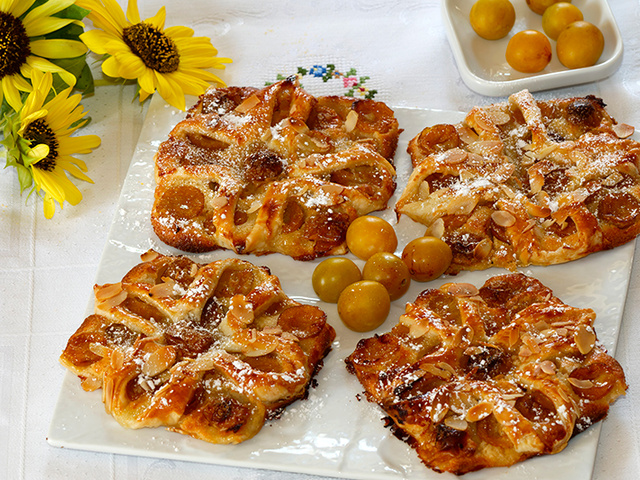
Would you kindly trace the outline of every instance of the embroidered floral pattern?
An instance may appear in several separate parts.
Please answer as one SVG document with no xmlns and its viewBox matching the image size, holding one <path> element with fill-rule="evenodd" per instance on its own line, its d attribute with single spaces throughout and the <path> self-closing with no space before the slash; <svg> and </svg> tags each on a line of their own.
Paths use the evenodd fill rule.
<svg viewBox="0 0 640 480">
<path fill-rule="evenodd" d="M 359 97 L 369 99 L 373 99 L 377 93 L 377 90 L 368 88 L 365 84 L 370 78 L 369 76 L 357 76 L 357 72 L 354 67 L 345 72 L 338 71 L 335 65 L 331 64 L 325 65 L 314 65 L 308 69 L 298 66 L 296 74 L 300 80 L 301 87 L 302 85 L 303 77 L 321 78 L 324 83 L 334 80 L 342 80 L 342 87 L 346 90 L 343 95 L 351 97 Z M 287 78 L 287 75 L 277 74 L 276 80 L 279 81 Z M 275 82 L 266 82 L 266 86 Z"/>
</svg>

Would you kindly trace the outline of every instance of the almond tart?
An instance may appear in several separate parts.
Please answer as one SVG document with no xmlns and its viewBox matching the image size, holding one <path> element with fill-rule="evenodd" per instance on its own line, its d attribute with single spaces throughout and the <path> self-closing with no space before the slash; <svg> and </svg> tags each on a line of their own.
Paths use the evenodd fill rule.
<svg viewBox="0 0 640 480">
<path fill-rule="evenodd" d="M 615 121 L 607 112 L 603 101 L 593 96 L 537 101 L 525 90 L 508 97 L 508 101 L 472 109 L 459 124 L 441 124 L 428 127 L 410 141 L 408 148 L 414 169 L 396 205 L 396 212 L 425 225 L 427 234 L 441 237 L 453 250 L 453 261 L 447 273 L 454 274 L 462 270 L 478 270 L 495 266 L 515 270 L 518 266 L 558 264 L 578 259 L 595 252 L 613 248 L 634 239 L 640 232 L 640 176 L 638 172 L 640 144 L 629 137 L 634 131 L 633 127 Z"/>
<path fill-rule="evenodd" d="M 437 472 L 450 472 L 459 475 L 489 467 L 509 466 L 534 456 L 557 453 L 563 450 L 571 438 L 606 416 L 611 403 L 626 391 L 625 377 L 620 365 L 598 342 L 593 325 L 595 315 L 593 310 L 566 305 L 538 280 L 519 273 L 491 277 L 481 288 L 462 283 L 448 283 L 437 289 L 425 290 L 411 303 L 390 332 L 361 340 L 346 361 L 348 370 L 356 376 L 364 388 L 367 398 L 381 407 L 394 433 L 413 447 L 424 464 Z"/>
<path fill-rule="evenodd" d="M 295 76 L 261 89 L 246 87 L 213 88 L 201 96 L 160 146 L 155 156 L 156 189 L 151 218 L 154 231 L 163 242 L 184 251 L 201 252 L 222 248 L 241 254 L 265 254 L 277 252 L 303 261 L 346 252 L 345 237 L 348 226 L 356 217 L 385 208 L 396 187 L 393 160 L 400 131 L 392 110 L 383 103 L 372 100 L 337 96 L 313 97 L 299 86 Z"/>
<path fill-rule="evenodd" d="M 247 261 L 231 258 L 202 265 L 181 256 L 165 256 L 152 251 L 144 255 L 144 261 L 130 270 L 118 283 L 95 286 L 95 310 L 70 338 L 60 358 L 61 363 L 79 377 L 84 390 L 91 391 L 101 388 L 106 411 L 126 428 L 161 427 L 212 443 L 235 444 L 251 438 L 259 432 L 266 420 L 294 401 L 305 396 L 313 377 L 330 349 L 335 333 L 322 310 L 314 306 L 299 304 L 285 295 L 277 278 L 265 267 L 257 267 Z"/>
</svg>

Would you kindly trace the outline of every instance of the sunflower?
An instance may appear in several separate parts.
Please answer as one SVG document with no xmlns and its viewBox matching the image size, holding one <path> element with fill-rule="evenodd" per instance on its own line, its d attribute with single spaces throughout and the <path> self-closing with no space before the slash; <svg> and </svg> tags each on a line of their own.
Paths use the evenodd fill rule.
<svg viewBox="0 0 640 480">
<path fill-rule="evenodd" d="M 76 76 L 53 62 L 59 60 L 79 57 L 87 53 L 87 48 L 81 41 L 62 37 L 57 39 L 54 32 L 63 31 L 72 24 L 83 26 L 77 18 L 60 18 L 55 15 L 72 6 L 75 0 L 0 0 L 0 105 L 5 100 L 15 111 L 21 107 L 21 92 L 29 92 L 32 88 L 28 80 L 34 70 L 46 71 L 58 74 L 66 85 L 72 86 L 76 85 Z"/>
<path fill-rule="evenodd" d="M 87 31 L 80 37 L 93 52 L 107 56 L 102 65 L 103 72 L 110 77 L 137 80 L 141 102 L 156 91 L 171 105 L 182 110 L 186 109 L 184 95 L 200 95 L 213 83 L 225 85 L 221 79 L 205 69 L 210 68 L 223 69 L 232 59 L 217 57 L 217 51 L 206 37 L 193 37 L 194 31 L 189 28 L 180 26 L 164 28 L 166 12 L 163 6 L 154 17 L 141 21 L 136 0 L 129 0 L 126 16 L 115 0 L 77 0 L 77 5 L 92 11 L 87 15 L 96 29 Z"/>
<path fill-rule="evenodd" d="M 82 172 L 88 171 L 85 163 L 71 155 L 79 153 L 90 153 L 92 149 L 100 146 L 100 139 L 97 135 L 70 136 L 87 121 L 83 117 L 87 114 L 79 104 L 81 97 L 80 93 L 69 97 L 72 87 L 66 89 L 47 101 L 53 82 L 51 72 L 42 72 L 34 70 L 31 77 L 33 89 L 16 113 L 5 117 L 4 136 L 2 143 L 7 148 L 7 166 L 13 166 L 17 168 L 22 191 L 34 185 L 31 191 L 44 192 L 44 214 L 46 218 L 53 218 L 56 200 L 62 207 L 65 200 L 72 205 L 78 204 L 82 198 L 80 191 L 67 176 L 67 172 L 79 179 L 92 183 L 91 179 Z"/>
</svg>

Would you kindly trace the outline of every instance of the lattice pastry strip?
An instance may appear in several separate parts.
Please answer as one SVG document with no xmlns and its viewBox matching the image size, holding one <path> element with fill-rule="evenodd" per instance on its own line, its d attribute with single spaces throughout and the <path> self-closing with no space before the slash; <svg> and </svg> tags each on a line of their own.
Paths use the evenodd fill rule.
<svg viewBox="0 0 640 480">
<path fill-rule="evenodd" d="M 606 416 L 610 404 L 627 389 L 622 368 L 598 343 L 593 326 L 594 311 L 566 305 L 538 281 L 521 273 L 491 277 L 480 290 L 469 284 L 445 284 L 439 289 L 425 290 L 411 303 L 390 332 L 361 340 L 354 351 L 346 360 L 348 370 L 357 376 L 371 402 L 379 404 L 388 416 L 394 432 L 415 448 L 422 461 L 431 469 L 461 474 L 493 466 L 508 466 L 533 456 L 561 452 L 572 437 Z"/>
<path fill-rule="evenodd" d="M 380 102 L 342 97 L 313 97 L 299 87 L 294 77 L 261 89 L 233 87 L 208 91 L 172 131 L 155 156 L 157 185 L 151 218 L 155 232 L 165 243 L 187 251 L 206 251 L 218 248 L 232 249 L 237 253 L 264 254 L 278 252 L 303 260 L 345 252 L 345 234 L 349 224 L 357 216 L 386 208 L 388 200 L 395 190 L 395 172 L 393 159 L 400 130 L 392 111 Z"/>
<path fill-rule="evenodd" d="M 557 264 L 577 259 L 594 252 L 615 247 L 635 238 L 640 231 L 640 176 L 638 172 L 640 144 L 629 138 L 634 129 L 627 124 L 619 124 L 607 113 L 603 101 L 592 96 L 544 101 L 536 101 L 528 91 L 522 91 L 509 97 L 508 102 L 473 108 L 459 124 L 427 127 L 411 141 L 408 148 L 414 168 L 407 185 L 396 205 L 396 211 L 426 225 L 428 233 L 442 238 L 452 247 L 454 258 L 448 273 L 499 266 L 514 270 L 517 266 Z"/>
<path fill-rule="evenodd" d="M 130 270 L 119 283 L 95 286 L 96 309 L 70 338 L 60 358 L 62 364 L 80 377 L 84 390 L 102 389 L 105 410 L 126 428 L 164 427 L 214 443 L 237 443 L 256 435 L 268 416 L 305 395 L 312 378 L 329 350 L 335 334 L 324 313 L 316 307 L 299 304 L 285 295 L 277 278 L 266 269 L 238 259 L 224 259 L 205 265 L 198 264 L 185 257 L 164 256 L 151 251 L 143 256 L 143 262 Z"/>
</svg>

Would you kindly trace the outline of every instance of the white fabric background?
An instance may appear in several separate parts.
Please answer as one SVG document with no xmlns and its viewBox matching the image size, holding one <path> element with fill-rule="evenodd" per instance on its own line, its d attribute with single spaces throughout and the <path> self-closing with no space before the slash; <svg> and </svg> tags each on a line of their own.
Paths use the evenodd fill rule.
<svg viewBox="0 0 640 480">
<path fill-rule="evenodd" d="M 67 207 L 49 221 L 43 218 L 41 202 L 20 196 L 15 172 L 7 170 L 0 172 L 0 412 L 0 479 L 64 479 L 127 480 L 187 478 L 266 479 L 317 478 L 312 476 L 83 452 L 49 447 L 45 438 L 65 370 L 56 361 L 68 338 L 83 319 L 98 264 L 115 210 L 115 206 L 147 109 L 133 100 L 133 86 L 104 86 L 83 102 L 93 120 L 81 133 L 100 135 L 103 146 L 84 158 L 95 185 L 80 184 L 85 199 L 76 207 Z M 461 80 L 446 38 L 438 0 L 294 0 L 193 0 L 186 2 L 163 2 L 159 0 L 138 0 L 142 18 L 153 16 L 164 3 L 167 8 L 167 25 L 191 25 L 199 36 L 210 36 L 220 55 L 235 59 L 221 75 L 228 84 L 260 86 L 282 74 L 294 73 L 298 67 L 309 68 L 316 64 L 334 63 L 340 70 L 356 69 L 358 75 L 370 76 L 365 86 L 379 91 L 375 98 L 394 106 L 466 111 L 475 105 L 497 101 L 474 93 Z M 636 480 L 640 469 L 640 362 L 636 354 L 640 336 L 640 323 L 636 318 L 640 305 L 640 268 L 634 267 L 616 356 L 625 369 L 630 387 L 626 396 L 617 401 L 604 424 L 593 479 Z M 621 69 L 602 81 L 538 93 L 539 98 L 593 94 L 603 98 L 616 119 L 640 127 L 640 36 L 636 33 L 640 18 L 639 1 L 611 0 L 610 4 L 626 45 Z M 309 82 L 305 84 L 314 94 L 343 93 L 341 84 Z"/>
</svg>

